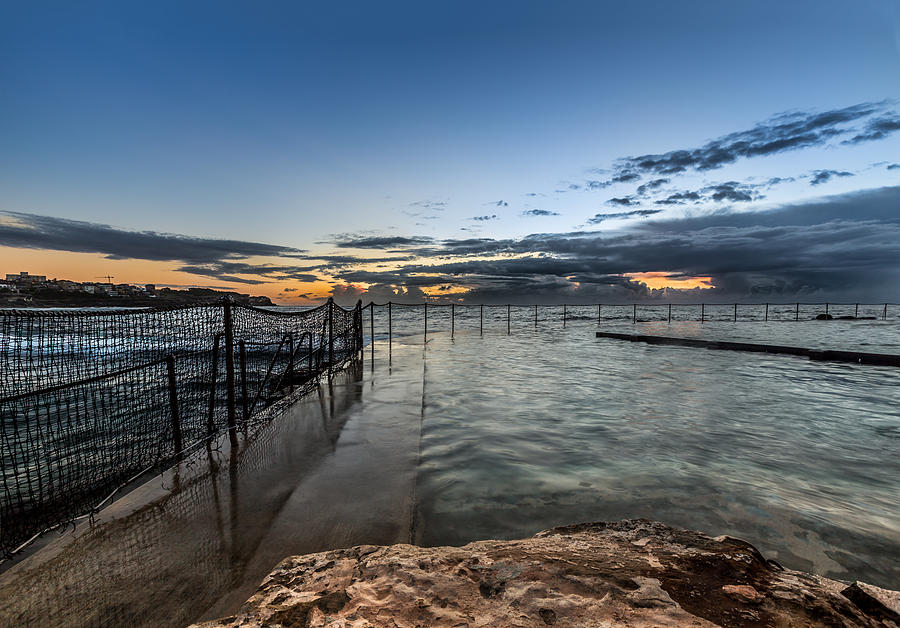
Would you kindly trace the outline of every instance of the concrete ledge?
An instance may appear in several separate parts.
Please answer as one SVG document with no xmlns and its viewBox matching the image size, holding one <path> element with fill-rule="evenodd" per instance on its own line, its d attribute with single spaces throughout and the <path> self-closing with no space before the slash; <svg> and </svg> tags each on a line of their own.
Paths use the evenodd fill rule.
<svg viewBox="0 0 900 628">
<path fill-rule="evenodd" d="M 872 365 L 900 367 L 900 355 L 834 350 L 823 350 L 768 344 L 725 341 L 717 341 L 685 338 L 597 331 L 595 337 L 623 340 L 658 345 L 665 345 L 722 350 L 783 354 L 808 357 L 813 360 L 845 362 Z"/>
</svg>

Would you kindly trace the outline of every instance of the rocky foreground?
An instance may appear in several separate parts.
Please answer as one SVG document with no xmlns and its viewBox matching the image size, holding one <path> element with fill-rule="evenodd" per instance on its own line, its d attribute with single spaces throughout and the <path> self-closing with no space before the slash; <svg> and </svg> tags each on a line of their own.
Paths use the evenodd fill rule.
<svg viewBox="0 0 900 628">
<path fill-rule="evenodd" d="M 287 558 L 270 574 L 237 615 L 199 625 L 208 628 L 226 626 L 311 626 L 352 627 L 599 626 L 900 626 L 900 594 L 861 583 L 850 584 L 786 569 L 764 558 L 751 544 L 731 537 L 714 538 L 642 519 L 618 522 L 582 524 L 552 529 L 523 540 L 474 542 L 463 547 L 364 546 Z"/>
</svg>

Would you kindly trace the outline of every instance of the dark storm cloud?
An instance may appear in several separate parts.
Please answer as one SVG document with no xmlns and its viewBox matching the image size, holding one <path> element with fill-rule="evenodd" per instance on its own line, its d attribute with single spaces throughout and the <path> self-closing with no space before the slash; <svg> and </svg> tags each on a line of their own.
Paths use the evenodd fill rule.
<svg viewBox="0 0 900 628">
<path fill-rule="evenodd" d="M 587 220 L 588 223 L 593 224 L 598 224 L 604 221 L 612 219 L 626 219 L 636 217 L 644 217 L 660 213 L 663 210 L 644 209 L 626 212 L 610 213 L 599 213 Z"/>
<path fill-rule="evenodd" d="M 368 257 L 364 258 L 354 255 L 327 255 L 305 254 L 292 254 L 283 256 L 286 257 L 321 262 L 323 263 L 315 266 L 309 267 L 310 270 L 319 269 L 325 266 L 331 267 L 344 266 L 358 263 L 363 260 L 369 263 L 381 262 L 406 261 L 413 259 L 413 257 L 408 255 L 378 257 L 372 258 Z"/>
<path fill-rule="evenodd" d="M 685 191 L 672 194 L 665 198 L 656 200 L 654 204 L 661 205 L 675 205 L 684 204 L 690 202 L 694 203 L 701 202 L 703 198 L 699 192 L 693 191 Z"/>
<path fill-rule="evenodd" d="M 625 171 L 611 178 L 611 182 L 616 183 L 622 183 L 635 181 L 640 179 L 641 175 L 635 172 L 631 171 Z"/>
<path fill-rule="evenodd" d="M 539 217 L 550 216 L 559 216 L 561 213 L 549 210 L 537 209 L 522 211 L 523 216 Z"/>
<path fill-rule="evenodd" d="M 793 204 L 758 212 L 721 212 L 637 224 L 629 230 L 611 235 L 595 232 L 585 233 L 535 234 L 519 239 L 496 240 L 488 238 L 443 241 L 435 246 L 432 263 L 423 260 L 384 272 L 346 271 L 344 280 L 387 285 L 433 286 L 452 282 L 473 288 L 466 300 L 515 301 L 530 298 L 547 301 L 571 299 L 583 302 L 605 298 L 642 299 L 699 298 L 696 290 L 659 292 L 621 274 L 657 271 L 681 277 L 711 277 L 715 288 L 703 292 L 703 298 L 790 298 L 803 296 L 821 298 L 897 299 L 900 294 L 900 186 L 829 197 L 815 202 Z M 458 255 L 493 255 L 496 259 L 458 259 Z"/>
<path fill-rule="evenodd" d="M 383 304 L 391 300 L 394 304 L 411 303 L 421 303 L 426 299 L 426 295 L 421 288 L 413 286 L 408 287 L 388 284 L 371 284 L 365 289 L 352 285 L 346 284 L 342 285 L 338 284 L 332 287 L 332 295 L 337 303 L 352 306 L 359 298 L 365 302 L 370 301 Z"/>
<path fill-rule="evenodd" d="M 0 212 L 0 217 L 7 216 L 6 220 L 0 218 L 0 245 L 14 247 L 100 254 L 110 259 L 139 259 L 155 261 L 178 261 L 194 264 L 202 264 L 258 256 L 276 257 L 303 252 L 296 248 L 237 240 L 221 240 L 147 231 L 130 231 L 116 228 L 109 225 L 15 212 Z"/>
<path fill-rule="evenodd" d="M 816 170 L 811 173 L 810 185 L 814 186 L 824 184 L 834 177 L 847 177 L 854 176 L 854 174 L 846 171 L 828 170 Z"/>
<path fill-rule="evenodd" d="M 215 262 L 201 265 L 189 265 L 178 267 L 177 271 L 204 276 L 214 277 L 224 281 L 228 281 L 251 284 L 255 284 L 288 279 L 311 282 L 318 280 L 317 276 L 306 272 L 317 268 L 313 266 L 303 267 L 284 265 L 260 264 L 251 264 L 240 262 Z M 264 279 L 251 279 L 235 277 L 237 275 L 250 275 L 257 276 Z"/>
<path fill-rule="evenodd" d="M 606 203 L 610 205 L 627 206 L 634 204 L 634 199 L 631 197 L 615 197 L 607 200 Z"/>
<path fill-rule="evenodd" d="M 430 243 L 434 240 L 430 237 L 420 236 L 407 237 L 399 236 L 378 236 L 374 237 L 346 238 L 340 239 L 334 243 L 336 247 L 343 248 L 380 249 L 386 249 L 401 246 L 410 246 Z"/>
<path fill-rule="evenodd" d="M 705 187 L 702 192 L 706 194 L 710 200 L 717 201 L 747 202 L 763 198 L 756 191 L 756 186 L 730 181 Z"/>
<path fill-rule="evenodd" d="M 858 134 L 852 138 L 844 141 L 843 144 L 857 144 L 863 142 L 883 139 L 892 133 L 900 129 L 900 116 L 892 111 L 886 114 L 868 121 L 863 132 Z"/>
<path fill-rule="evenodd" d="M 886 169 L 889 170 L 891 170 L 900 169 L 900 164 L 896 163 L 891 164 L 887 165 Z"/>
<path fill-rule="evenodd" d="M 636 191 L 638 195 L 644 195 L 653 190 L 657 189 L 662 186 L 670 182 L 670 178 L 658 178 L 650 181 L 638 187 Z"/>
<path fill-rule="evenodd" d="M 610 186 L 613 182 L 608 181 L 589 180 L 585 182 L 585 188 L 592 190 L 602 189 Z"/>
<path fill-rule="evenodd" d="M 712 184 L 697 190 L 676 192 L 655 201 L 656 205 L 681 205 L 689 203 L 697 204 L 707 202 L 748 202 L 765 198 L 758 190 L 772 185 L 771 180 L 766 183 L 744 183 L 733 181 Z"/>
<path fill-rule="evenodd" d="M 660 154 L 648 154 L 623 158 L 617 164 L 617 175 L 612 178 L 615 183 L 636 180 L 642 174 L 671 175 L 693 170 L 708 171 L 736 162 L 739 158 L 750 158 L 823 145 L 834 138 L 853 133 L 852 123 L 866 121 L 864 131 L 855 135 L 849 142 L 856 143 L 880 139 L 900 128 L 900 116 L 888 109 L 888 102 L 858 104 L 854 106 L 822 112 L 794 112 L 777 115 L 746 130 L 732 133 L 713 140 L 700 147 L 672 151 Z"/>
</svg>

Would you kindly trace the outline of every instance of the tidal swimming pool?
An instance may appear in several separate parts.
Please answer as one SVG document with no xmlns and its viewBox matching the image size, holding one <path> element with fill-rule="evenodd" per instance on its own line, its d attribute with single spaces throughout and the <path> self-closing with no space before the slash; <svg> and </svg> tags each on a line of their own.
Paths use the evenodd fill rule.
<svg viewBox="0 0 900 628">
<path fill-rule="evenodd" d="M 421 332 L 421 313 L 395 314 L 393 342 L 387 342 L 384 316 L 363 323 L 377 333 L 362 362 L 321 381 L 316 391 L 232 449 L 227 442 L 200 452 L 111 505 L 93 521 L 48 537 L 43 547 L 0 574 L 0 625 L 173 626 L 233 614 L 279 561 L 287 556 L 361 544 L 415 543 L 436 545 L 529 535 L 549 527 L 583 521 L 644 517 L 713 534 L 743 537 L 783 565 L 846 580 L 858 579 L 893 589 L 900 589 L 900 369 L 813 361 L 795 357 L 653 345 L 595 338 L 596 319 L 534 320 L 514 314 L 508 336 L 504 308 L 486 317 L 482 337 L 478 317 L 458 315 L 453 336 L 449 319 L 430 312 L 427 344 Z M 760 341 L 843 349 L 869 342 L 868 351 L 897 352 L 898 322 L 842 321 L 787 323 L 638 323 L 610 320 L 601 329 Z"/>
<path fill-rule="evenodd" d="M 566 329 L 521 330 L 511 335 L 432 334 L 422 352 L 423 388 L 422 444 L 416 487 L 418 509 L 417 540 L 426 545 L 457 544 L 481 538 L 512 538 L 569 522 L 644 517 L 679 526 L 745 538 L 783 565 L 842 579 L 860 579 L 897 589 L 900 577 L 900 369 L 817 362 L 791 357 L 655 346 L 600 339 L 571 326 Z M 794 340 L 802 346 L 823 333 L 820 328 L 793 328 Z M 714 329 L 687 324 L 670 335 L 715 335 Z"/>
</svg>

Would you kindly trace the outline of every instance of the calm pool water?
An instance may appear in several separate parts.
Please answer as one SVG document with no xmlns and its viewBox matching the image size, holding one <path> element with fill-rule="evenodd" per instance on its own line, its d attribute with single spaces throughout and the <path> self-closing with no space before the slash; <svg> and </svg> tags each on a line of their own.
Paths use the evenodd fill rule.
<svg viewBox="0 0 900 628">
<path fill-rule="evenodd" d="M 416 488 L 418 508 L 416 539 L 425 545 L 458 544 L 481 538 L 510 538 L 577 521 L 646 517 L 710 533 L 736 535 L 755 543 L 765 554 L 787 566 L 843 579 L 860 579 L 897 589 L 900 579 L 900 369 L 817 362 L 793 357 L 657 346 L 593 338 L 597 320 L 520 327 L 506 336 L 505 311 L 490 320 L 484 336 L 457 320 L 455 339 L 432 320 L 427 344 L 411 356 L 422 360 L 423 384 L 422 442 Z M 844 348 L 869 342 L 868 351 L 896 352 L 897 323 L 836 321 L 796 323 L 626 323 L 640 333 L 765 340 L 787 344 Z M 394 340 L 394 360 L 408 360 L 419 337 Z M 603 328 L 621 329 L 624 324 L 606 320 Z M 387 350 L 379 340 L 375 351 Z"/>
</svg>

